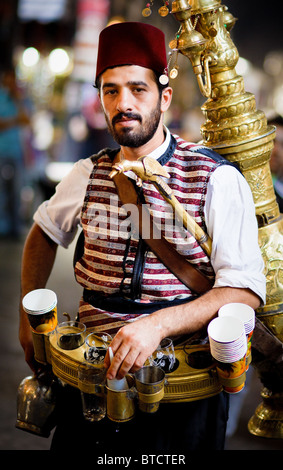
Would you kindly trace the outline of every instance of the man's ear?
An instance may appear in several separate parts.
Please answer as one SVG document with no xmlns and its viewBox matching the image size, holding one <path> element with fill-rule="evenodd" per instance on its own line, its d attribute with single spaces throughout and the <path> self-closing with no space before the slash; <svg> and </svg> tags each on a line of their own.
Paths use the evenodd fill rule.
<svg viewBox="0 0 283 470">
<path fill-rule="evenodd" d="M 97 94 L 100 100 L 101 100 L 100 91 L 100 81 L 97 81 L 99 82 L 93 84 L 93 88 L 97 90 Z"/>
<path fill-rule="evenodd" d="M 171 87 L 167 87 L 162 91 L 161 100 L 161 110 L 162 112 L 166 112 L 170 106 L 172 99 L 173 91 Z"/>
</svg>

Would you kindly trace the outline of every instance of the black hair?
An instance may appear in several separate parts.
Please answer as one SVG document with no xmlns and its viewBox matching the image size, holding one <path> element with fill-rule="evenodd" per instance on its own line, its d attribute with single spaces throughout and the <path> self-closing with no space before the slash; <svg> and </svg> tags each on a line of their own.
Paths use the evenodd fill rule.
<svg viewBox="0 0 283 470">
<path fill-rule="evenodd" d="M 162 85 L 159 80 L 160 75 L 161 74 L 157 72 L 153 70 L 152 71 L 154 76 L 154 80 L 158 88 L 159 94 L 160 98 L 161 97 L 163 90 L 167 88 L 168 84 Z M 96 80 L 93 86 L 99 90 L 100 92 L 101 80 L 100 81 L 101 73 L 96 79 Z M 132 64 L 125 64 L 121 65 L 116 65 L 112 67 L 107 67 L 111 69 L 118 67 L 126 65 L 134 65 Z"/>
</svg>

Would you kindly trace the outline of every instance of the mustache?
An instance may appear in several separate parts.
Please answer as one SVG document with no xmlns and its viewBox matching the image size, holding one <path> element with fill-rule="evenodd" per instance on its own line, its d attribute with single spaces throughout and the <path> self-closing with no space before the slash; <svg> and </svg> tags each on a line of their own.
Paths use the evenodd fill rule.
<svg viewBox="0 0 283 470">
<path fill-rule="evenodd" d="M 140 115 L 132 113 L 121 113 L 123 112 L 119 113 L 115 116 L 113 117 L 112 121 L 112 125 L 113 125 L 117 122 L 123 119 L 124 118 L 132 119 L 140 121 L 140 123 L 142 122 L 142 118 Z"/>
</svg>

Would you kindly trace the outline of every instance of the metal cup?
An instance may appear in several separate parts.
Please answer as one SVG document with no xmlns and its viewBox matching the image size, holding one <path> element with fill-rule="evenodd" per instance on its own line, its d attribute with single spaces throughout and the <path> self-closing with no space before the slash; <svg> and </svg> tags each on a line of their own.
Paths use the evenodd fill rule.
<svg viewBox="0 0 283 470">
<path fill-rule="evenodd" d="M 135 373 L 135 378 L 136 388 L 138 393 L 139 407 L 140 410 L 149 413 L 153 413 L 157 411 L 159 407 L 160 402 L 164 396 L 165 372 L 161 368 L 154 366 L 145 366 Z"/>
<path fill-rule="evenodd" d="M 135 411 L 135 406 L 134 399 L 136 396 L 136 391 L 134 388 L 134 379 L 131 375 L 126 376 L 129 388 L 125 390 L 115 390 L 106 385 L 107 401 L 107 415 L 110 420 L 117 422 L 125 422 L 130 420 L 134 417 Z"/>
</svg>

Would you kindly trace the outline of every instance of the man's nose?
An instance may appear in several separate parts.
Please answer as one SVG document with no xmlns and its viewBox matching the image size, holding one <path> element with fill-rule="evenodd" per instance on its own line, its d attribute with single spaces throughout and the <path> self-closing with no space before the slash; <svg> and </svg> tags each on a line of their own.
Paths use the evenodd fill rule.
<svg viewBox="0 0 283 470">
<path fill-rule="evenodd" d="M 131 95 L 128 89 L 123 89 L 121 90 L 120 90 L 117 96 L 117 98 L 116 107 L 119 112 L 125 112 L 130 111 L 132 110 L 132 106 Z"/>
</svg>

